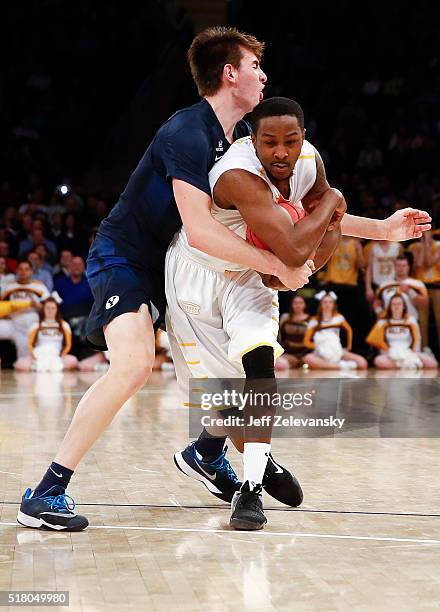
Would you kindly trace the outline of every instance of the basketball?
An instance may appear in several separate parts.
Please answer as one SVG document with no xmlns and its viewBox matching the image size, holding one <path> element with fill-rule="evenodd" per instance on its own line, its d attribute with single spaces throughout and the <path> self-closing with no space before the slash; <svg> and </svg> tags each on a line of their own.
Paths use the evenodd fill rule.
<svg viewBox="0 0 440 612">
<path fill-rule="evenodd" d="M 305 217 L 307 213 L 304 209 L 301 203 L 296 204 L 292 204 L 288 201 L 284 199 L 279 199 L 277 203 L 288 212 L 293 221 L 294 224 Z M 247 225 L 246 236 L 246 241 L 260 249 L 265 250 L 271 251 L 268 245 L 265 244 L 263 240 L 261 240 Z"/>
</svg>

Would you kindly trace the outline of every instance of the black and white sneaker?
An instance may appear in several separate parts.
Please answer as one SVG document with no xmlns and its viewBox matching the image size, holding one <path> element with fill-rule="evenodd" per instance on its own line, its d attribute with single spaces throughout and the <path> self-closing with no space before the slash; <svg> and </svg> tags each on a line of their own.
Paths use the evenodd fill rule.
<svg viewBox="0 0 440 612">
<path fill-rule="evenodd" d="M 238 479 L 234 470 L 225 456 L 228 447 L 226 445 L 224 450 L 216 460 L 211 462 L 205 462 L 197 457 L 195 441 L 187 446 L 184 450 L 175 453 L 174 457 L 174 461 L 178 469 L 186 475 L 203 483 L 210 492 L 220 499 L 227 502 L 231 502 L 235 492 L 240 489 L 241 483 Z"/>
<path fill-rule="evenodd" d="M 297 479 L 286 469 L 274 461 L 272 454 L 270 452 L 266 468 L 263 478 L 262 484 L 265 491 L 275 499 L 286 505 L 293 507 L 297 507 L 303 502 L 303 491 Z"/>
<path fill-rule="evenodd" d="M 259 530 L 263 528 L 267 521 L 263 511 L 262 492 L 262 485 L 254 485 L 251 490 L 248 480 L 242 486 L 240 491 L 235 493 L 231 506 L 231 511 L 230 526 L 237 530 Z"/>
<path fill-rule="evenodd" d="M 41 496 L 33 497 L 31 489 L 27 489 L 23 497 L 17 517 L 17 522 L 24 526 L 39 529 L 61 531 L 82 531 L 89 525 L 88 521 L 84 516 L 78 515 L 73 512 L 75 504 L 72 498 L 65 494 L 64 488 L 57 486 L 53 486 Z"/>
</svg>

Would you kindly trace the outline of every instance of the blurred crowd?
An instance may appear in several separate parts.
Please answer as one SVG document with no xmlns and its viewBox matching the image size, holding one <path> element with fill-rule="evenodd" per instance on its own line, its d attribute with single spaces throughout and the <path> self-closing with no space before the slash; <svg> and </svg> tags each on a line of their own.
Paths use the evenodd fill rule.
<svg viewBox="0 0 440 612">
<path fill-rule="evenodd" d="M 176 0 L 121 4 L 112 0 L 99 7 L 84 1 L 55 0 L 47 4 L 30 7 L 28 12 L 13 6 L 5 14 L 4 54 L 14 58 L 3 71 L 0 101 L 0 135 L 4 144 L 0 152 L 0 350 L 3 364 L 15 363 L 17 368 L 36 367 L 35 354 L 48 352 L 47 346 L 58 347 L 57 367 L 106 368 L 105 356 L 93 354 L 85 342 L 84 329 L 92 299 L 84 272 L 85 260 L 94 231 L 117 199 L 117 193 L 160 123 L 175 110 L 199 99 L 185 63 L 185 52 L 194 31 L 189 13 Z M 371 28 L 345 2 L 322 6 L 316 20 L 316 5 L 280 3 L 272 13 L 263 0 L 228 0 L 228 23 L 255 35 L 267 43 L 263 66 L 269 77 L 264 96 L 282 95 L 296 99 L 305 110 L 306 138 L 318 148 L 324 160 L 329 181 L 344 193 L 351 213 L 380 218 L 408 205 L 426 210 L 433 216 L 433 228 L 439 227 L 440 205 L 439 135 L 440 69 L 437 24 L 415 5 L 408 7 L 398 29 L 392 27 L 401 8 L 397 2 L 381 3 L 374 24 L 374 45 Z M 286 350 L 277 367 L 365 368 L 367 364 L 379 367 L 435 367 L 440 347 L 440 238 L 434 231 L 409 245 L 370 243 L 344 238 L 327 267 L 299 295 L 280 294 L 281 316 L 280 340 Z M 170 363 L 163 334 L 158 340 L 159 366 Z M 101 177 L 92 189 L 90 175 Z"/>
<path fill-rule="evenodd" d="M 318 273 L 312 284 L 295 294 L 286 293 L 282 302 L 289 310 L 281 315 L 279 340 L 286 352 L 276 363 L 279 370 L 304 366 L 314 369 L 350 370 L 365 369 L 370 365 L 382 369 L 408 369 L 437 368 L 440 343 L 440 241 L 436 239 L 436 232 L 431 230 L 410 244 L 369 241 L 362 245 L 360 240 L 344 236 L 324 271 Z"/>
<path fill-rule="evenodd" d="M 324 270 L 315 275 L 311 283 L 296 294 L 280 293 L 281 316 L 279 340 L 286 352 L 277 362 L 278 370 L 303 366 L 322 369 L 366 369 L 368 365 L 380 368 L 436 368 L 440 345 L 440 238 L 438 230 L 431 230 L 412 243 L 366 242 L 344 236 Z M 5 364 L 12 363 L 17 370 L 42 369 L 102 369 L 108 366 L 105 355 L 94 353 L 85 340 L 85 324 L 93 299 L 85 274 L 85 261 L 89 246 L 100 221 L 108 212 L 107 202 L 99 196 L 81 197 L 69 183 L 57 185 L 47 202 L 42 190 L 36 186 L 25 203 L 15 206 L 9 204 L 2 206 L 0 220 L 0 350 Z M 170 358 L 165 333 L 159 332 L 157 339 L 157 368 L 169 368 Z"/>
</svg>

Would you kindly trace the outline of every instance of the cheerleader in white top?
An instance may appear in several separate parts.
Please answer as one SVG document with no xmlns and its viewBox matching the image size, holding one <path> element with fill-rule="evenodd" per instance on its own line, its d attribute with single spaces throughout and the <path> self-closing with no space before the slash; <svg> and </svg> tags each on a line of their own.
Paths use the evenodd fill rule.
<svg viewBox="0 0 440 612">
<path fill-rule="evenodd" d="M 72 336 L 70 326 L 61 318 L 58 304 L 54 298 L 50 297 L 42 303 L 42 309 L 39 315 L 39 322 L 33 325 L 29 331 L 28 341 L 29 355 L 20 358 L 15 362 L 14 367 L 17 371 L 58 371 L 75 369 L 78 364 L 77 358 L 69 353 L 72 343 Z"/>
<path fill-rule="evenodd" d="M 378 369 L 401 369 L 434 368 L 438 367 L 438 363 L 435 358 L 417 351 L 420 337 L 419 327 L 415 318 L 409 315 L 407 305 L 402 295 L 397 292 L 390 301 L 384 317 L 378 320 L 366 338 L 366 342 L 380 351 L 373 362 Z"/>
<path fill-rule="evenodd" d="M 312 369 L 342 370 L 367 369 L 368 365 L 366 360 L 360 355 L 351 352 L 352 336 L 352 329 L 342 314 L 338 313 L 336 293 L 323 291 L 314 296 L 321 301 L 316 316 L 309 321 L 304 340 L 304 346 L 314 350 L 303 357 L 304 362 Z M 345 347 L 341 341 L 341 330 L 345 331 Z"/>
</svg>

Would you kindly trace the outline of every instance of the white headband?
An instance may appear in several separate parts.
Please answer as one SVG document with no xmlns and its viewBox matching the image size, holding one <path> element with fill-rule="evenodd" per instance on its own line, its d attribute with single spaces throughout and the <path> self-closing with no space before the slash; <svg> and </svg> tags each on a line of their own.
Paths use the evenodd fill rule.
<svg viewBox="0 0 440 612">
<path fill-rule="evenodd" d="M 329 296 L 334 300 L 337 301 L 337 296 L 333 291 L 329 291 L 323 290 L 318 293 L 314 295 L 314 298 L 320 301 L 324 298 L 324 297 Z"/>
</svg>

